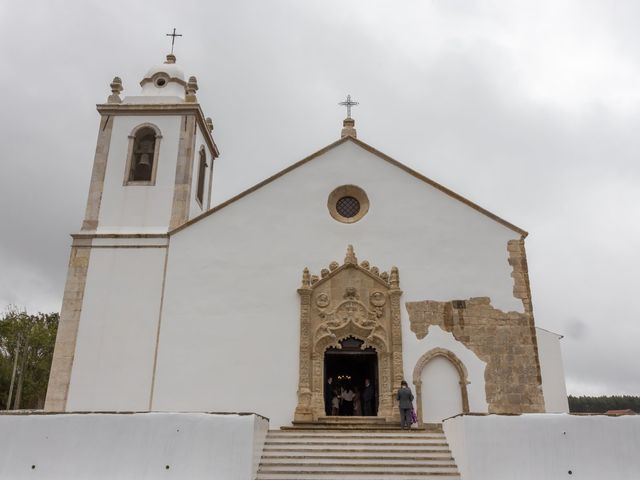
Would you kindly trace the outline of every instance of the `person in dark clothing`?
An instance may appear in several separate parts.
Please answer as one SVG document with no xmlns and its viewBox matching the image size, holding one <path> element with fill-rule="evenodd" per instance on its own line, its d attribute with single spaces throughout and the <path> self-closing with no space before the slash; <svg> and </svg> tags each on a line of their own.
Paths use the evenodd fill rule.
<svg viewBox="0 0 640 480">
<path fill-rule="evenodd" d="M 332 384 L 333 380 L 332 377 L 328 377 L 327 382 L 324 388 L 324 392 L 325 412 L 326 416 L 331 416 L 332 412 L 333 387 Z"/>
<path fill-rule="evenodd" d="M 411 413 L 413 409 L 413 401 L 414 397 L 411 391 L 408 386 L 407 382 L 403 380 L 401 383 L 401 386 L 397 393 L 397 397 L 400 413 L 401 429 L 407 428 L 410 429 L 412 424 Z"/>
<path fill-rule="evenodd" d="M 343 390 L 341 397 L 342 398 L 343 412 L 342 414 L 346 416 L 354 416 L 354 402 L 355 394 L 350 386 Z"/>
<path fill-rule="evenodd" d="M 374 414 L 375 391 L 374 388 L 371 384 L 369 379 L 365 379 L 365 386 L 362 393 L 363 407 L 363 416 L 373 416 Z"/>
</svg>

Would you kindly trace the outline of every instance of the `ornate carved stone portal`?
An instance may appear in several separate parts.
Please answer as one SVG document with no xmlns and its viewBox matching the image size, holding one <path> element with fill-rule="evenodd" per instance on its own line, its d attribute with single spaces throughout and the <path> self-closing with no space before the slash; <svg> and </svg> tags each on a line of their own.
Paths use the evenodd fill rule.
<svg viewBox="0 0 640 480">
<path fill-rule="evenodd" d="M 310 275 L 308 268 L 304 269 L 301 287 L 298 291 L 301 303 L 300 312 L 300 351 L 298 401 L 294 418 L 295 422 L 312 422 L 325 415 L 323 391 L 324 385 L 324 356 L 328 348 L 341 348 L 340 342 L 350 336 L 363 341 L 362 350 L 371 347 L 376 351 L 378 359 L 379 397 L 378 416 L 394 422 L 398 416 L 394 393 L 403 379 L 402 340 L 401 334 L 399 272 L 395 266 L 388 272 L 380 272 L 378 268 L 364 261 L 359 264 L 352 246 L 349 244 L 343 265 L 333 262 L 326 268 L 321 270 L 320 276 Z"/>
</svg>

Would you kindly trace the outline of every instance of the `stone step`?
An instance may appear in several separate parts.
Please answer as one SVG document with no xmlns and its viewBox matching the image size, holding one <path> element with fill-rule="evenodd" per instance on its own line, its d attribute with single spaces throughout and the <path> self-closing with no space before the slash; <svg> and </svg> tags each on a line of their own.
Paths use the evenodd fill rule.
<svg viewBox="0 0 640 480">
<path fill-rule="evenodd" d="M 398 439 L 372 439 L 370 442 L 363 439 L 349 439 L 344 441 L 336 439 L 323 438 L 319 439 L 311 439 L 307 440 L 303 439 L 279 439 L 267 439 L 264 444 L 269 446 L 292 445 L 298 445 L 302 446 L 307 445 L 315 446 L 319 445 L 332 446 L 338 445 L 348 447 L 356 447 L 365 445 L 380 446 L 395 446 L 418 447 L 441 446 L 447 446 L 446 440 L 440 439 L 418 439 L 414 440 Z"/>
<path fill-rule="evenodd" d="M 346 420 L 336 420 L 336 427 L 320 428 L 297 428 L 274 430 L 268 432 L 256 480 L 382 480 L 461 479 L 444 434 L 436 429 L 403 431 L 396 428 L 372 428 L 370 423 L 358 425 L 354 423 L 345 424 Z"/>
<path fill-rule="evenodd" d="M 442 459 L 452 459 L 451 451 L 441 451 L 413 453 L 400 451 L 389 452 L 371 451 L 349 452 L 338 451 L 328 452 L 319 450 L 299 451 L 280 451 L 264 452 L 263 458 L 280 458 L 284 457 L 292 459 L 309 458 L 332 458 L 355 459 L 379 459 L 392 460 L 401 459 L 405 460 L 414 459 L 429 459 L 433 458 Z"/>
<path fill-rule="evenodd" d="M 457 468 L 455 464 L 395 464 L 395 465 L 376 463 L 360 464 L 297 464 L 281 463 L 279 464 L 261 464 L 259 468 L 259 472 L 287 471 L 302 472 L 361 472 L 374 470 L 388 472 L 402 471 L 411 472 L 450 471 L 452 470 L 457 472 Z"/>
<path fill-rule="evenodd" d="M 301 434 L 281 433 L 267 433 L 267 441 L 289 441 L 293 442 L 316 441 L 320 440 L 324 441 L 347 442 L 368 440 L 375 441 L 395 441 L 400 440 L 408 442 L 419 441 L 423 442 L 430 441 L 446 441 L 446 436 L 438 434 L 407 435 L 391 434 L 374 434 L 336 435 L 328 433 L 306 434 Z"/>
<path fill-rule="evenodd" d="M 270 444 L 266 441 L 263 452 L 284 451 L 298 451 L 302 452 L 315 451 L 338 452 L 360 452 L 364 451 L 377 452 L 407 452 L 419 453 L 445 451 L 449 451 L 448 444 L 424 445 L 398 444 L 383 444 L 377 445 L 371 444 L 351 445 L 347 446 L 338 444 Z"/>
<path fill-rule="evenodd" d="M 342 428 L 318 428 L 305 430 L 301 428 L 296 428 L 287 430 L 282 428 L 278 430 L 268 430 L 267 435 L 290 435 L 294 436 L 301 435 L 328 435 L 340 437 L 376 435 L 387 437 L 391 436 L 402 437 L 444 437 L 444 432 L 429 431 L 423 430 L 380 429 L 357 429 L 353 430 Z"/>
<path fill-rule="evenodd" d="M 367 471 L 365 472 L 354 472 L 350 473 L 340 472 L 328 472 L 324 473 L 316 472 L 263 472 L 259 473 L 255 480 L 360 480 L 427 480 L 431 479 L 444 480 L 460 480 L 460 474 L 441 471 L 436 471 L 427 473 L 417 472 L 391 472 Z"/>
<path fill-rule="evenodd" d="M 353 457 L 343 456 L 262 456 L 261 465 L 285 464 L 290 465 L 358 465 L 377 464 L 394 465 L 398 466 L 403 465 L 455 465 L 453 458 L 445 456 L 388 457 L 372 456 Z"/>
<path fill-rule="evenodd" d="M 386 421 L 386 419 L 378 417 L 321 417 L 317 422 L 293 422 L 292 426 L 284 426 L 279 428 L 284 431 L 289 430 L 323 430 L 327 429 L 350 430 L 360 430 L 358 429 L 386 431 L 390 430 L 401 432 L 415 431 L 420 432 L 433 432 L 442 433 L 442 423 L 430 423 L 424 424 L 420 427 L 414 425 L 410 430 L 404 430 L 400 428 L 399 422 Z"/>
<path fill-rule="evenodd" d="M 355 423 L 349 424 L 333 424 L 327 423 L 323 424 L 315 423 L 297 423 L 292 426 L 283 426 L 279 428 L 284 431 L 313 430 L 357 430 L 380 431 L 414 432 L 428 432 L 433 431 L 438 432 L 442 432 L 441 427 L 427 428 L 428 427 L 419 428 L 415 426 L 408 430 L 404 430 L 399 427 L 399 425 L 389 424 L 382 424 L 376 425 Z"/>
<path fill-rule="evenodd" d="M 303 439 L 280 437 L 266 437 L 265 445 L 295 444 L 316 445 L 389 445 L 412 446 L 446 445 L 446 439 L 440 438 L 405 438 L 401 437 L 383 438 L 356 438 L 340 439 L 323 437 L 309 438 Z"/>
<path fill-rule="evenodd" d="M 399 426 L 399 422 L 387 422 L 386 418 L 382 417 L 364 416 L 319 416 L 318 419 L 318 423 L 352 423 L 375 424 L 381 424 L 392 423 Z"/>
</svg>

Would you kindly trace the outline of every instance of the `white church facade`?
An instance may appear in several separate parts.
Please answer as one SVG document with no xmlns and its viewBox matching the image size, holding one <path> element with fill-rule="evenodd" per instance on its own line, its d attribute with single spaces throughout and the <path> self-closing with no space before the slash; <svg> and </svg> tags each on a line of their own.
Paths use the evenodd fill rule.
<svg viewBox="0 0 640 480">
<path fill-rule="evenodd" d="M 216 162 L 224 161 L 213 138 L 213 125 L 197 101 L 198 80 L 185 76 L 171 55 L 142 78 L 140 94 L 122 97 L 122 81 L 115 77 L 107 102 L 98 106 L 100 122 L 85 218 L 74 238 L 44 411 L 0 411 L 0 478 L 105 479 L 335 480 L 444 478 L 469 480 L 637 478 L 640 467 L 640 416 L 569 415 L 558 335 L 536 327 L 525 247 L 526 232 L 356 138 L 355 121 L 347 114 L 339 140 L 219 205 L 212 205 L 212 191 L 226 179 L 216 176 Z M 405 379 L 415 394 L 418 423 L 410 431 L 400 430 L 396 390 Z M 373 397 L 364 410 L 348 405 L 350 388 Z M 336 411 L 327 403 L 342 388 L 347 392 Z"/>
<path fill-rule="evenodd" d="M 256 412 L 269 418 L 271 427 L 326 422 L 325 390 L 328 377 L 362 390 L 365 378 L 375 385 L 377 419 L 394 425 L 398 417 L 395 392 L 404 378 L 415 393 L 420 424 L 433 424 L 461 413 L 531 413 L 568 411 L 558 336 L 535 327 L 524 242 L 526 232 L 357 139 L 354 121 L 347 117 L 339 140 L 220 205 L 211 204 L 219 152 L 213 137 L 213 126 L 197 101 L 197 79 L 185 77 L 170 54 L 165 64 L 152 68 L 141 82 L 141 94 L 122 98 L 122 82 L 116 77 L 108 102 L 97 106 L 101 119 L 85 218 L 79 233 L 74 234 L 61 318 L 45 409 L 50 412 L 107 411 Z"/>
</svg>

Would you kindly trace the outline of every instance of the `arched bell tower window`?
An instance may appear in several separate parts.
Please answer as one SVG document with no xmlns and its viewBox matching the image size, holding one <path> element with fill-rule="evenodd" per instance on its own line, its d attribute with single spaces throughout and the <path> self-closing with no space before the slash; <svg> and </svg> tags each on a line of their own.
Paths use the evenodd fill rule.
<svg viewBox="0 0 640 480">
<path fill-rule="evenodd" d="M 199 203 L 201 207 L 203 207 L 204 193 L 206 170 L 207 166 L 206 159 L 206 154 L 204 146 L 201 146 L 199 152 L 198 177 L 197 181 L 197 185 L 196 198 Z"/>
<path fill-rule="evenodd" d="M 124 182 L 124 185 L 155 185 L 155 181 L 158 159 L 161 135 L 158 127 L 150 123 L 146 123 L 136 127 L 129 136 L 129 143 Z"/>
</svg>

